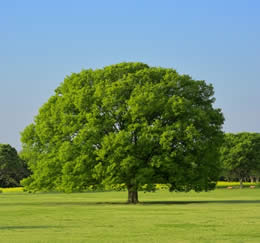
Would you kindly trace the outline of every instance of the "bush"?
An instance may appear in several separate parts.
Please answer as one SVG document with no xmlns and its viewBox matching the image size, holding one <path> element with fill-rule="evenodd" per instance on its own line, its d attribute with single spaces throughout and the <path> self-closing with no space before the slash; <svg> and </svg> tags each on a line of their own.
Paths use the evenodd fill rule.
<svg viewBox="0 0 260 243">
<path fill-rule="evenodd" d="M 216 188 L 225 188 L 229 187 L 238 188 L 240 187 L 240 183 L 238 182 L 230 182 L 224 181 L 220 181 L 218 182 L 217 183 Z M 243 182 L 243 187 L 246 188 L 250 188 L 248 187 L 253 186 L 260 187 L 260 183 L 259 183 Z"/>
<path fill-rule="evenodd" d="M 23 192 L 24 191 L 23 187 L 13 187 L 11 188 L 0 188 L 0 193 L 11 192 Z"/>
</svg>

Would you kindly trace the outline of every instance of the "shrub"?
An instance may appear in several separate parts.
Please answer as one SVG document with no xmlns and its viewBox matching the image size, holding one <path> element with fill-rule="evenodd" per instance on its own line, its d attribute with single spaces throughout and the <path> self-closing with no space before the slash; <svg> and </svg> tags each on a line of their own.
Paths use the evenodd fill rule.
<svg viewBox="0 0 260 243">
<path fill-rule="evenodd" d="M 0 188 L 0 193 L 3 192 L 1 193 L 10 192 L 23 192 L 23 190 L 24 192 L 23 187 L 15 187 L 11 188 Z"/>
<path fill-rule="evenodd" d="M 239 188 L 240 184 L 239 182 L 230 182 L 224 181 L 221 181 L 217 182 L 216 188 L 226 188 L 228 187 Z M 243 187 L 248 188 L 251 186 L 253 186 L 260 187 L 260 183 L 256 184 L 256 183 L 247 182 L 243 182 Z"/>
</svg>

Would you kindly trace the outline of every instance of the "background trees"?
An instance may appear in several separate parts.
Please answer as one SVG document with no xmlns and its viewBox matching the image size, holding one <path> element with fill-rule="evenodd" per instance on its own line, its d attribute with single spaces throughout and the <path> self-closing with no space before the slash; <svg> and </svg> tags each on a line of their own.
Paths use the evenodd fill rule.
<svg viewBox="0 0 260 243">
<path fill-rule="evenodd" d="M 243 186 L 243 180 L 251 177 L 252 181 L 255 177 L 258 182 L 260 171 L 260 134 L 256 133 L 248 133 L 244 132 L 244 133 L 233 134 L 229 133 L 230 134 L 225 134 L 225 141 L 221 149 L 221 162 L 222 162 L 226 177 L 232 179 L 239 179 L 241 189 Z"/>
<path fill-rule="evenodd" d="M 20 180 L 25 177 L 29 174 L 25 163 L 18 155 L 16 149 L 12 147 L 8 144 L 0 144 L 0 187 L 8 187 L 19 186 L 20 184 Z"/>
<path fill-rule="evenodd" d="M 29 159 L 29 166 L 33 174 L 22 182 L 28 190 L 51 190 L 74 191 L 84 190 L 89 186 L 121 184 L 125 184 L 128 190 L 128 201 L 134 203 L 138 201 L 138 191 L 141 186 L 146 185 L 146 190 L 154 190 L 154 183 L 170 183 L 170 190 L 187 191 L 193 189 L 197 191 L 212 189 L 218 177 L 219 168 L 218 151 L 222 138 L 223 115 L 219 109 L 214 109 L 213 87 L 202 81 L 194 81 L 187 75 L 179 75 L 174 69 L 157 68 L 141 63 L 122 63 L 94 71 L 89 69 L 65 78 L 64 82 L 57 88 L 54 95 L 41 107 L 34 123 L 25 128 L 22 134 L 23 149 Z"/>
</svg>

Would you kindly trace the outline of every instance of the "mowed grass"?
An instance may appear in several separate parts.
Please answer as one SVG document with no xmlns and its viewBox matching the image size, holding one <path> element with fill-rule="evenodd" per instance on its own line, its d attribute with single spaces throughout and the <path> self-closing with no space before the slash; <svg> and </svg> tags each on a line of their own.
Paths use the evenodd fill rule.
<svg viewBox="0 0 260 243">
<path fill-rule="evenodd" d="M 236 242 L 260 242 L 260 189 L 218 189 L 211 192 L 197 193 L 193 192 L 185 193 L 171 193 L 164 191 L 153 193 L 139 193 L 141 203 L 137 205 L 131 205 L 125 204 L 127 192 L 120 192 L 81 193 L 67 194 L 33 194 L 8 192 L 0 194 L 0 242 L 99 242 L 150 242 Z"/>
</svg>

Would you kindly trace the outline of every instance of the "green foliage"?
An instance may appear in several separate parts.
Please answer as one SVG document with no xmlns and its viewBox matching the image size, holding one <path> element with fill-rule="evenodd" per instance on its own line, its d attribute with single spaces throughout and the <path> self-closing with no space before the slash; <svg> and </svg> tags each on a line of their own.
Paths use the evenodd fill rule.
<svg viewBox="0 0 260 243">
<path fill-rule="evenodd" d="M 202 81 L 194 81 L 187 75 L 180 75 L 173 69 L 151 67 L 141 63 L 122 63 L 95 70 L 88 69 L 65 78 L 64 82 L 57 88 L 54 95 L 41 107 L 34 123 L 25 128 L 22 134 L 23 149 L 29 159 L 28 163 L 33 174 L 22 182 L 28 190 L 33 190 L 83 191 L 89 188 L 119 185 L 124 184 L 131 191 L 136 191 L 146 185 L 145 190 L 150 191 L 154 190 L 156 183 L 169 184 L 172 191 L 188 191 L 192 189 L 199 191 L 212 189 L 218 177 L 219 168 L 218 159 L 218 149 L 222 140 L 222 134 L 223 115 L 219 109 L 214 109 L 213 87 Z"/>
<path fill-rule="evenodd" d="M 23 160 L 19 158 L 16 149 L 12 147 L 8 144 L 0 144 L 0 187 L 13 187 L 21 185 L 19 184 L 20 180 L 28 175 L 28 170 L 27 172 L 26 166 Z"/>
<path fill-rule="evenodd" d="M 240 179 L 241 181 L 245 178 L 247 178 L 253 174 L 256 174 L 260 172 L 260 134 L 256 133 L 248 133 L 244 132 L 244 133 L 233 134 L 229 133 L 230 134 L 225 134 L 225 141 L 221 149 L 221 161 L 225 171 L 226 177 L 233 179 Z"/>
<path fill-rule="evenodd" d="M 236 182 L 232 181 L 219 181 L 216 186 L 216 188 L 226 188 L 230 187 L 235 188 L 239 188 L 240 186 L 240 184 L 237 180 Z M 255 187 L 251 189 L 258 188 L 260 188 L 260 183 L 256 183 L 246 182 L 244 184 L 243 182 L 243 187 L 248 187 L 252 186 Z"/>
</svg>

